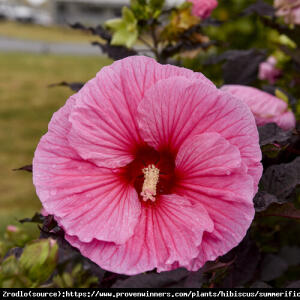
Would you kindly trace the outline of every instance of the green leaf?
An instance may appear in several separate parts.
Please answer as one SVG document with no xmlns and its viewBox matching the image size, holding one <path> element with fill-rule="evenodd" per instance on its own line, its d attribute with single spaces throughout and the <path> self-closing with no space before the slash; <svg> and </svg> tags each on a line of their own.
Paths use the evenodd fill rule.
<svg viewBox="0 0 300 300">
<path fill-rule="evenodd" d="M 183 10 L 190 9 L 193 7 L 193 3 L 188 1 L 184 2 L 178 7 L 179 10 Z"/>
<path fill-rule="evenodd" d="M 18 227 L 10 225 L 8 226 L 7 227 L 4 236 L 5 239 L 7 244 L 11 247 L 15 247 L 15 246 L 19 247 L 23 247 L 30 239 L 30 237 L 27 232 L 25 232 L 23 228 Z"/>
<path fill-rule="evenodd" d="M 289 100 L 287 95 L 280 90 L 278 89 L 276 89 L 275 92 L 275 96 L 280 99 L 281 99 L 288 104 L 289 104 Z"/>
<path fill-rule="evenodd" d="M 73 269 L 72 272 L 72 276 L 74 277 L 79 276 L 82 271 L 82 266 L 81 264 L 77 264 Z"/>
<path fill-rule="evenodd" d="M 141 20 L 147 20 L 150 18 L 149 11 L 146 0 L 131 0 L 131 4 L 130 7 L 136 18 L 136 19 Z"/>
<path fill-rule="evenodd" d="M 122 13 L 123 19 L 125 22 L 130 24 L 131 23 L 136 23 L 136 19 L 133 13 L 129 8 L 125 6 L 124 8 L 123 6 Z"/>
<path fill-rule="evenodd" d="M 285 46 L 291 47 L 291 48 L 295 49 L 297 48 L 297 44 L 286 35 L 282 34 L 279 37 L 279 43 Z"/>
<path fill-rule="evenodd" d="M 0 262 L 1 260 L 5 255 L 7 251 L 7 247 L 4 242 L 0 241 Z"/>
<path fill-rule="evenodd" d="M 72 276 L 68 273 L 63 273 L 62 278 L 66 287 L 69 288 L 73 287 L 73 281 Z"/>
<path fill-rule="evenodd" d="M 106 22 L 106 26 L 113 30 L 117 30 L 121 27 L 122 27 L 124 22 L 123 21 L 122 19 L 118 18 L 116 19 L 109 20 Z"/>
<path fill-rule="evenodd" d="M 100 280 L 96 277 L 91 275 L 88 271 L 84 270 L 83 266 L 79 263 L 80 264 L 76 264 L 74 268 L 72 269 L 71 273 L 65 272 L 61 274 L 54 276 L 53 281 L 56 287 L 63 288 L 89 288 L 98 284 Z"/>
<path fill-rule="evenodd" d="M 93 285 L 97 285 L 99 282 L 98 278 L 94 276 L 90 276 L 92 277 L 89 277 L 77 287 L 82 288 L 88 288 L 92 286 Z"/>
<path fill-rule="evenodd" d="M 6 277 L 17 275 L 19 273 L 18 262 L 15 256 L 13 254 L 6 259 L 4 261 L 1 266 L 0 272 Z"/>
<path fill-rule="evenodd" d="M 135 43 L 138 37 L 138 33 L 137 20 L 134 14 L 129 8 L 125 7 L 124 7 L 122 11 L 122 19 L 116 19 L 110 20 L 106 22 L 106 26 L 113 31 L 113 37 L 112 35 L 111 45 L 121 46 L 125 46 L 129 48 L 131 48 Z"/>
<path fill-rule="evenodd" d="M 123 45 L 129 48 L 131 48 L 135 43 L 138 37 L 138 33 L 137 32 L 132 33 L 130 32 L 126 29 L 121 29 L 114 33 L 113 36 L 111 43 L 113 45 Z"/>
<path fill-rule="evenodd" d="M 53 283 L 57 286 L 55 287 L 62 288 L 66 288 L 65 284 L 61 276 L 57 275 L 53 277 Z"/>
<path fill-rule="evenodd" d="M 3 261 L 2 265 L 0 267 L 0 287 L 3 288 L 19 288 L 30 287 L 32 284 L 30 280 L 24 275 L 20 269 L 18 261 L 14 255 L 10 255 L 7 259 Z"/>
<path fill-rule="evenodd" d="M 131 0 L 130 3 L 131 8 L 133 6 L 146 6 L 147 4 L 147 0 Z"/>
<path fill-rule="evenodd" d="M 165 3 L 165 1 L 163 0 L 150 0 L 149 3 L 150 7 L 153 11 L 157 10 L 161 10 L 163 7 Z"/>
<path fill-rule="evenodd" d="M 56 267 L 57 258 L 58 250 L 58 246 L 55 240 L 49 239 L 41 239 L 43 240 L 34 241 L 27 245 L 24 250 L 20 258 L 19 262 L 22 269 L 32 281 L 41 283 L 47 280 L 53 272 Z"/>
<path fill-rule="evenodd" d="M 156 19 L 159 17 L 162 11 L 163 7 L 165 3 L 165 1 L 163 0 L 150 0 L 149 3 L 150 11 L 152 15 L 153 18 Z"/>
</svg>

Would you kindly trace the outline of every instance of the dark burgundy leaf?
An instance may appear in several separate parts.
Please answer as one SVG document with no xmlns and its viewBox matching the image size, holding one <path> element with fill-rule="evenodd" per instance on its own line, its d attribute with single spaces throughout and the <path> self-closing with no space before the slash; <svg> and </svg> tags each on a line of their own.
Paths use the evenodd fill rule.
<svg viewBox="0 0 300 300">
<path fill-rule="evenodd" d="M 31 218 L 25 218 L 21 220 L 18 221 L 21 223 L 36 223 L 43 224 L 43 223 L 45 219 L 45 217 L 39 213 L 35 213 L 35 215 Z"/>
<path fill-rule="evenodd" d="M 249 85 L 257 79 L 258 70 L 260 63 L 266 59 L 266 53 L 255 49 L 246 50 L 241 51 L 235 50 L 226 52 L 226 61 L 223 65 L 223 75 L 225 84 L 234 84 Z"/>
<path fill-rule="evenodd" d="M 215 19 L 211 18 L 207 18 L 201 21 L 201 25 L 202 27 L 209 26 L 219 26 L 223 24 L 225 22 Z"/>
<path fill-rule="evenodd" d="M 98 278 L 100 283 L 102 281 L 106 272 L 106 271 L 102 269 L 96 264 L 90 260 L 86 258 L 84 258 L 83 262 L 83 266 L 85 270 L 89 270 L 89 272 Z"/>
<path fill-rule="evenodd" d="M 279 201 L 276 196 L 273 195 L 265 192 L 263 191 L 258 191 L 258 192 L 255 196 L 253 202 L 254 200 L 254 206 L 256 211 L 259 212 L 266 210 L 270 204 L 275 203 L 279 203 Z"/>
<path fill-rule="evenodd" d="M 78 22 L 77 22 L 73 24 L 68 25 L 73 29 L 87 31 L 89 31 L 89 28 Z"/>
<path fill-rule="evenodd" d="M 299 48 L 295 50 L 290 48 L 286 46 L 281 45 L 280 47 L 283 52 L 284 52 L 288 55 L 299 65 L 300 65 L 300 50 Z"/>
<path fill-rule="evenodd" d="M 134 276 L 132 276 L 125 280 L 121 281 L 118 281 L 111 287 L 116 288 L 160 288 L 169 287 L 185 279 L 189 274 L 188 270 L 182 269 L 173 270 L 173 271 L 158 273 L 154 272 L 145 274 L 141 274 Z"/>
<path fill-rule="evenodd" d="M 285 287 L 288 288 L 300 288 L 300 280 L 299 280 L 297 281 L 295 281 L 290 283 Z"/>
<path fill-rule="evenodd" d="M 212 262 L 208 261 L 202 268 L 201 271 L 204 273 L 211 273 L 223 268 L 229 267 L 234 261 L 235 259 L 235 253 L 231 252 L 228 253 L 220 258 L 219 260 Z"/>
<path fill-rule="evenodd" d="M 269 123 L 262 126 L 259 126 L 258 129 L 260 141 L 260 145 L 263 146 L 269 144 L 277 143 L 283 145 L 288 143 L 292 135 L 292 131 L 285 131 L 279 127 L 278 126 L 277 124 L 273 123 Z"/>
<path fill-rule="evenodd" d="M 112 37 L 111 34 L 100 25 L 98 25 L 98 26 L 94 28 L 90 27 L 90 31 L 91 31 L 93 35 L 96 35 L 107 41 L 111 41 Z"/>
<path fill-rule="evenodd" d="M 138 52 L 132 49 L 122 46 L 113 46 L 107 43 L 108 44 L 103 44 L 96 41 L 94 41 L 93 43 L 92 41 L 92 45 L 100 47 L 101 50 L 105 53 L 111 58 L 115 60 L 117 60 L 125 58 L 129 56 L 139 55 L 138 54 Z"/>
<path fill-rule="evenodd" d="M 297 246 L 285 246 L 280 250 L 279 255 L 280 257 L 285 260 L 285 261 L 288 265 L 289 266 L 295 266 L 300 265 L 300 248 Z"/>
<path fill-rule="evenodd" d="M 259 250 L 255 243 L 250 238 L 248 233 L 244 239 L 237 247 L 229 252 L 234 253 L 235 258 L 233 262 L 228 269 L 227 275 L 226 276 L 221 284 L 221 288 L 222 287 L 230 288 L 242 286 L 253 278 L 258 264 L 260 259 L 260 255 Z"/>
<path fill-rule="evenodd" d="M 261 281 L 257 281 L 255 282 L 251 285 L 251 288 L 271 288 L 273 287 L 264 282 Z"/>
<path fill-rule="evenodd" d="M 25 166 L 15 169 L 12 170 L 14 171 L 18 171 L 22 170 L 23 171 L 32 172 L 32 165 L 25 165 Z"/>
<path fill-rule="evenodd" d="M 247 8 L 244 10 L 244 14 L 247 15 L 252 14 L 254 13 L 259 15 L 260 16 L 267 16 L 274 17 L 275 15 L 275 10 L 273 6 L 261 0 L 258 0 L 257 2 L 251 5 Z"/>
<path fill-rule="evenodd" d="M 162 59 L 165 60 L 170 57 L 174 56 L 174 55 L 183 51 L 188 51 L 195 50 L 200 48 L 202 49 L 206 49 L 211 46 L 215 44 L 214 40 L 206 43 L 202 43 L 191 41 L 185 40 L 187 41 L 181 40 L 179 42 L 173 45 L 169 45 L 165 47 L 162 51 L 160 56 L 161 56 Z"/>
<path fill-rule="evenodd" d="M 112 38 L 110 33 L 100 25 L 99 25 L 95 27 L 87 27 L 78 22 L 77 23 L 71 24 L 70 27 L 77 30 L 81 30 L 89 32 L 93 34 L 94 35 L 98 36 L 107 41 L 110 41 L 111 39 Z"/>
<path fill-rule="evenodd" d="M 225 84 L 237 84 L 248 85 L 257 79 L 258 68 L 260 63 L 266 59 L 266 55 L 265 51 L 254 49 L 248 50 L 228 50 L 221 54 L 216 56 L 212 56 L 205 61 L 205 64 L 216 64 L 221 62 L 225 60 L 225 63 L 223 65 L 223 75 Z"/>
<path fill-rule="evenodd" d="M 43 225 L 43 229 L 47 231 L 51 231 L 57 224 L 57 222 L 55 220 L 53 215 L 47 215 L 44 219 Z"/>
<path fill-rule="evenodd" d="M 200 42 L 198 38 L 195 37 L 199 36 L 196 34 L 201 34 L 203 25 L 203 23 L 201 23 L 193 26 L 182 33 L 180 35 L 178 38 L 178 42 L 174 44 L 169 44 L 163 48 L 159 56 L 161 61 L 165 62 L 169 58 L 180 52 L 184 51 L 188 51 L 195 50 L 200 48 L 205 49 L 209 48 L 211 46 L 216 44 L 216 41 L 210 40 L 212 41 L 206 42 Z"/>
<path fill-rule="evenodd" d="M 276 196 L 278 200 L 282 202 L 289 201 L 293 193 L 295 188 L 300 184 L 300 156 L 293 161 L 289 163 L 285 164 L 273 165 L 268 168 L 264 173 L 260 182 L 263 191 Z"/>
<path fill-rule="evenodd" d="M 69 87 L 72 90 L 76 92 L 78 92 L 84 85 L 84 83 L 80 82 L 74 82 L 70 83 L 63 81 L 64 82 L 56 83 L 52 84 L 47 87 L 65 86 Z"/>
<path fill-rule="evenodd" d="M 300 220 L 300 210 L 295 207 L 293 203 L 283 203 L 285 204 L 281 204 L 277 205 L 275 204 L 270 207 L 265 213 L 262 214 L 265 216 L 275 216 Z"/>
<path fill-rule="evenodd" d="M 204 283 L 208 282 L 208 276 L 202 271 L 204 270 L 200 270 L 197 272 L 190 272 L 183 282 L 179 282 L 178 287 L 179 288 L 201 288 L 203 284 Z M 174 284 L 172 287 L 176 287 Z"/>
<path fill-rule="evenodd" d="M 261 265 L 261 273 L 260 277 L 262 281 L 270 281 L 275 279 L 279 277 L 284 274 L 284 273 L 288 268 L 288 266 L 286 262 L 280 257 L 276 255 L 271 254 L 267 254 L 264 258 Z"/>
<path fill-rule="evenodd" d="M 17 247 L 10 249 L 9 250 L 6 254 L 3 259 L 4 259 L 4 260 L 10 256 L 14 255 L 17 258 L 19 258 L 23 252 L 23 248 Z"/>
</svg>

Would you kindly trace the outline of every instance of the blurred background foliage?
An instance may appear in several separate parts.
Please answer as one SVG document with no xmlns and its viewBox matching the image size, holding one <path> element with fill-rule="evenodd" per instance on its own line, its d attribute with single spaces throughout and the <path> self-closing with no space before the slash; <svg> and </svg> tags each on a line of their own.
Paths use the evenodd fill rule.
<svg viewBox="0 0 300 300">
<path fill-rule="evenodd" d="M 0 172 L 1 183 L 0 188 L 0 232 L 3 233 L 7 224 L 16 224 L 18 219 L 30 216 L 36 211 L 40 210 L 41 205 L 35 193 L 30 172 L 12 172 L 17 167 L 31 163 L 37 143 L 42 135 L 46 133 L 48 124 L 53 113 L 63 105 L 72 92 L 63 87 L 49 88 L 50 84 L 66 80 L 77 81 L 86 81 L 94 76 L 101 67 L 111 62 L 111 60 L 101 56 L 93 57 L 46 54 L 12 53 L 0 53 L 0 93 L 1 97 L 0 108 L 0 163 L 1 167 Z"/>
</svg>

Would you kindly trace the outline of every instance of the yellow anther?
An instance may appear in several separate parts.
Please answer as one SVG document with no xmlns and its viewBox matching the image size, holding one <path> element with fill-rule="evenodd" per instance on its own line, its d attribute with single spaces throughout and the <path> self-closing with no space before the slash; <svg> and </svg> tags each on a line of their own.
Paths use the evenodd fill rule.
<svg viewBox="0 0 300 300">
<path fill-rule="evenodd" d="M 144 181 L 142 189 L 141 196 L 142 196 L 144 201 L 150 200 L 155 203 L 156 190 L 159 179 L 159 174 L 160 170 L 153 165 L 149 165 L 148 167 L 143 169 L 144 177 Z"/>
</svg>

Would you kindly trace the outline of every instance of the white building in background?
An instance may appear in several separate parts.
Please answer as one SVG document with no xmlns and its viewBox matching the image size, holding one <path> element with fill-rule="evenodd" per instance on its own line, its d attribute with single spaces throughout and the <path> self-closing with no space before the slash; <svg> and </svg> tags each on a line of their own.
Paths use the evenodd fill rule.
<svg viewBox="0 0 300 300">
<path fill-rule="evenodd" d="M 0 0 L 0 19 L 5 19 L 15 21 L 35 23 L 43 25 L 50 25 L 53 21 L 52 16 L 49 10 L 45 5 L 43 8 L 42 4 L 46 4 L 48 0 Z"/>
<path fill-rule="evenodd" d="M 130 0 L 0 0 L 0 18 L 2 13 L 6 18 L 14 20 L 32 21 L 33 22 L 45 25 L 52 24 L 64 25 L 79 22 L 86 25 L 96 25 L 101 24 L 107 20 L 113 18 L 120 17 L 121 13 L 122 7 L 130 4 Z M 167 6 L 175 5 L 186 0 L 166 0 Z"/>
<path fill-rule="evenodd" d="M 80 22 L 86 25 L 96 25 L 100 24 L 109 19 L 119 17 L 121 16 L 121 11 L 122 7 L 130 4 L 130 0 L 49 0 L 52 5 L 52 14 L 54 23 L 61 24 L 67 24 L 71 23 Z M 186 0 L 166 0 L 167 6 L 175 5 L 183 2 Z"/>
<path fill-rule="evenodd" d="M 54 23 L 59 24 L 68 24 L 78 22 L 80 22 L 86 25 L 96 25 L 102 23 L 107 20 L 113 18 L 119 17 L 121 13 L 122 6 L 129 5 L 130 1 L 128 0 L 50 0 L 51 4 L 52 16 Z"/>
</svg>

